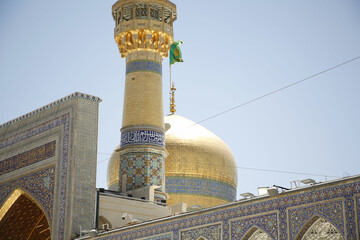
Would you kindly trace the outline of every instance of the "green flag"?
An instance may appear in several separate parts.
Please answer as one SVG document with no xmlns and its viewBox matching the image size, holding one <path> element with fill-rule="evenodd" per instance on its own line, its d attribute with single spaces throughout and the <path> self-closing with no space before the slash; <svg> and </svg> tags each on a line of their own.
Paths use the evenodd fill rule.
<svg viewBox="0 0 360 240">
<path fill-rule="evenodd" d="M 176 62 L 183 62 L 182 55 L 181 51 L 179 46 L 184 43 L 182 41 L 178 41 L 171 44 L 170 49 L 170 55 L 169 57 L 170 65 L 174 64 Z"/>
</svg>

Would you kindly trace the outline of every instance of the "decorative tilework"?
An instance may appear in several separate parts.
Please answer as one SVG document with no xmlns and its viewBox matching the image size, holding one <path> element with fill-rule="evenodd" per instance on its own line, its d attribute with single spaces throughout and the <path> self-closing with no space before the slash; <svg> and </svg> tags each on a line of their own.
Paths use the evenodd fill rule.
<svg viewBox="0 0 360 240">
<path fill-rule="evenodd" d="M 356 196 L 355 198 L 356 206 L 357 210 L 356 208 L 357 216 L 356 220 L 357 224 L 357 233 L 359 237 L 360 235 L 360 196 Z M 360 185 L 358 186 L 359 188 L 360 190 Z"/>
<path fill-rule="evenodd" d="M 95 179 L 97 163 L 96 165 L 97 153 L 97 136 L 98 118 L 97 113 L 99 104 L 89 101 L 78 99 L 75 124 L 76 133 L 73 140 L 77 143 L 73 146 L 74 160 L 73 171 L 75 171 L 73 178 L 74 183 L 73 188 L 73 200 L 72 221 L 73 235 L 78 234 L 80 230 L 80 226 L 84 229 L 92 229 L 94 225 L 95 205 L 96 194 L 95 190 L 96 186 L 96 177 Z"/>
<path fill-rule="evenodd" d="M 350 194 L 349 193 L 350 189 L 346 188 L 346 193 L 345 207 L 346 225 L 347 235 L 347 239 L 352 240 L 358 240 L 360 236 L 356 236 L 357 232 L 356 234 L 355 215 L 354 202 Z"/>
<path fill-rule="evenodd" d="M 57 142 L 53 141 L 52 142 L 44 144 L 44 145 L 37 147 L 25 152 L 19 154 L 4 160 L 0 161 L 0 175 L 8 173 L 35 163 L 52 157 L 55 156 L 55 149 L 56 143 Z"/>
<path fill-rule="evenodd" d="M 135 239 L 143 237 L 148 237 L 168 232 L 173 232 L 173 240 L 179 240 L 181 231 L 190 228 L 201 228 L 205 225 L 212 224 L 223 223 L 222 232 L 222 239 L 226 240 L 230 238 L 232 228 L 226 226 L 231 224 L 231 220 L 239 218 L 244 219 L 254 219 L 254 224 L 258 215 L 270 215 L 271 212 L 278 211 L 277 228 L 279 239 L 293 239 L 288 236 L 288 222 L 287 211 L 291 208 L 294 212 L 296 208 L 303 208 L 303 212 L 314 211 L 314 205 L 323 205 L 326 201 L 335 202 L 341 198 L 345 198 L 344 202 L 348 207 L 343 208 L 343 213 L 346 219 L 346 239 L 358 239 L 355 229 L 348 227 L 355 224 L 354 215 L 354 205 L 352 205 L 346 200 L 351 200 L 354 204 L 354 195 L 360 195 L 360 183 L 358 179 L 352 183 L 346 184 L 340 184 L 336 186 L 323 188 L 315 190 L 308 189 L 307 191 L 300 193 L 295 193 L 283 196 L 279 195 L 279 198 L 267 200 L 258 201 L 254 203 L 250 202 L 240 202 L 215 209 L 211 211 L 199 212 L 185 216 L 174 217 L 158 222 L 152 222 L 139 228 L 134 227 L 134 229 L 120 230 L 111 236 L 103 236 L 100 238 L 104 240 L 125 239 Z M 311 210 L 304 210 L 309 207 Z M 276 230 L 267 230 L 270 232 Z M 360 200 L 358 199 L 358 206 Z"/>
<path fill-rule="evenodd" d="M 308 230 L 302 226 L 304 225 L 316 216 L 323 217 L 331 223 L 341 231 L 342 235 L 344 235 L 343 202 L 341 199 L 336 201 L 326 202 L 325 203 L 315 204 L 310 206 L 306 206 L 288 210 L 289 218 L 289 232 L 291 240 L 298 235 L 300 230 L 304 231 Z"/>
<path fill-rule="evenodd" d="M 52 219 L 53 212 L 54 186 L 54 168 L 49 168 L 44 170 L 34 173 L 0 185 L 0 206 L 3 204 L 9 194 L 11 194 L 13 190 L 19 188 L 24 189 L 35 197 L 39 201 L 46 211 L 46 212 L 50 219 Z M 48 180 L 43 180 L 48 178 Z"/>
<path fill-rule="evenodd" d="M 146 130 L 140 129 L 142 130 L 132 130 L 122 131 L 121 134 L 121 147 L 132 145 L 144 144 L 149 145 L 147 144 L 154 145 L 164 147 L 165 147 L 165 136 L 163 132 L 162 131 L 150 130 Z"/>
<path fill-rule="evenodd" d="M 236 188 L 227 184 L 223 182 L 210 179 L 197 178 L 185 177 L 176 177 L 170 176 L 172 177 L 166 177 L 166 185 L 167 193 L 186 194 L 200 195 L 203 196 L 214 197 L 226 200 L 230 202 L 235 201 L 236 195 Z"/>
<path fill-rule="evenodd" d="M 69 120 L 70 122 L 69 114 L 65 114 L 61 116 L 49 121 L 27 130 L 27 131 L 18 134 L 9 138 L 3 140 L 0 144 L 0 150 L 11 145 L 24 140 L 29 139 L 39 134 L 43 133 L 52 129 L 56 127 L 63 127 L 63 140 L 62 151 L 63 155 L 61 157 L 59 169 L 61 178 L 60 183 L 60 197 L 59 201 L 60 203 L 59 220 L 58 239 L 60 240 L 64 239 L 65 208 L 66 188 L 67 162 L 68 158 L 69 132 Z"/>
<path fill-rule="evenodd" d="M 132 151 L 120 155 L 121 168 L 120 171 L 120 176 L 123 174 L 127 174 L 127 180 L 126 189 L 131 190 L 142 187 L 153 185 L 157 185 L 162 187 L 163 191 L 165 183 L 163 181 L 164 171 L 165 169 L 164 162 L 165 159 L 162 153 L 156 153 L 148 151 Z"/>
<path fill-rule="evenodd" d="M 168 233 L 164 234 L 155 236 L 147 237 L 139 239 L 137 240 L 172 240 L 172 233 Z"/>
<path fill-rule="evenodd" d="M 273 214 L 262 215 L 254 217 L 243 218 L 238 220 L 230 220 L 231 224 L 231 239 L 241 239 L 245 236 L 244 235 L 249 233 L 249 231 L 259 229 L 263 230 L 265 232 L 271 236 L 274 240 L 278 240 L 278 232 L 277 213 L 271 213 Z"/>
<path fill-rule="evenodd" d="M 189 229 L 181 230 L 180 233 L 180 239 L 183 240 L 194 240 L 199 238 L 202 237 L 206 238 L 208 240 L 220 240 L 222 236 L 222 230 L 221 223 L 220 223 L 218 224 L 217 224 L 201 227 Z"/>
<path fill-rule="evenodd" d="M 133 72 L 143 71 L 147 71 L 157 73 L 161 75 L 162 75 L 162 67 L 160 63 L 154 61 L 144 60 L 135 60 L 137 61 L 132 61 L 127 63 L 126 66 L 126 75 Z"/>
</svg>

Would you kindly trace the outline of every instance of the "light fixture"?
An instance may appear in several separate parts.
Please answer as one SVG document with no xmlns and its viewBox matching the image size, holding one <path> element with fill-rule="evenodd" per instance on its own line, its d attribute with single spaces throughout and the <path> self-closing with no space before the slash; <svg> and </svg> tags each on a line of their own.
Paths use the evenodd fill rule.
<svg viewBox="0 0 360 240">
<path fill-rule="evenodd" d="M 305 180 L 301 180 L 301 183 L 305 184 L 309 184 L 313 185 L 317 182 L 315 180 L 311 179 L 303 179 Z"/>
</svg>

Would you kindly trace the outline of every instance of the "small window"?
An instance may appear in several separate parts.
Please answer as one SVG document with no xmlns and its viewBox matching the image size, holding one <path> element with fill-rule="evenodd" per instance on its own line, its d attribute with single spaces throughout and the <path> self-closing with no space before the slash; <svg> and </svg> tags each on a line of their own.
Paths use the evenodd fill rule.
<svg viewBox="0 0 360 240">
<path fill-rule="evenodd" d="M 148 17 L 148 9 L 147 4 L 143 3 L 138 3 L 140 4 L 136 4 L 135 14 L 135 18 L 138 19 L 147 19 Z"/>
<path fill-rule="evenodd" d="M 132 20 L 133 16 L 133 5 L 131 4 L 127 4 L 129 5 L 125 5 L 123 8 L 123 15 L 122 17 L 123 21 L 127 21 Z"/>
<path fill-rule="evenodd" d="M 164 22 L 169 24 L 171 21 L 171 14 L 172 16 L 171 11 L 169 8 L 165 7 L 164 10 Z"/>
<path fill-rule="evenodd" d="M 155 20 L 162 21 L 162 6 L 157 4 L 151 4 L 150 11 L 150 19 Z"/>
<path fill-rule="evenodd" d="M 122 14 L 121 15 L 121 10 L 120 10 L 116 13 L 115 17 L 116 15 L 116 23 L 118 26 L 121 22 Z"/>
</svg>

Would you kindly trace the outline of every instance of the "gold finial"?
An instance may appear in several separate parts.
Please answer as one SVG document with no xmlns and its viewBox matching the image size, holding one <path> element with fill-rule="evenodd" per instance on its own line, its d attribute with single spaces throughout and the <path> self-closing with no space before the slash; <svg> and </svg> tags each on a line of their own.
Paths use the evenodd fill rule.
<svg viewBox="0 0 360 240">
<path fill-rule="evenodd" d="M 176 83 L 172 82 L 172 85 L 170 89 L 171 91 L 170 107 L 170 111 L 172 115 L 176 112 L 175 107 L 176 106 L 175 103 L 175 90 L 176 92 L 175 84 Z"/>
</svg>

